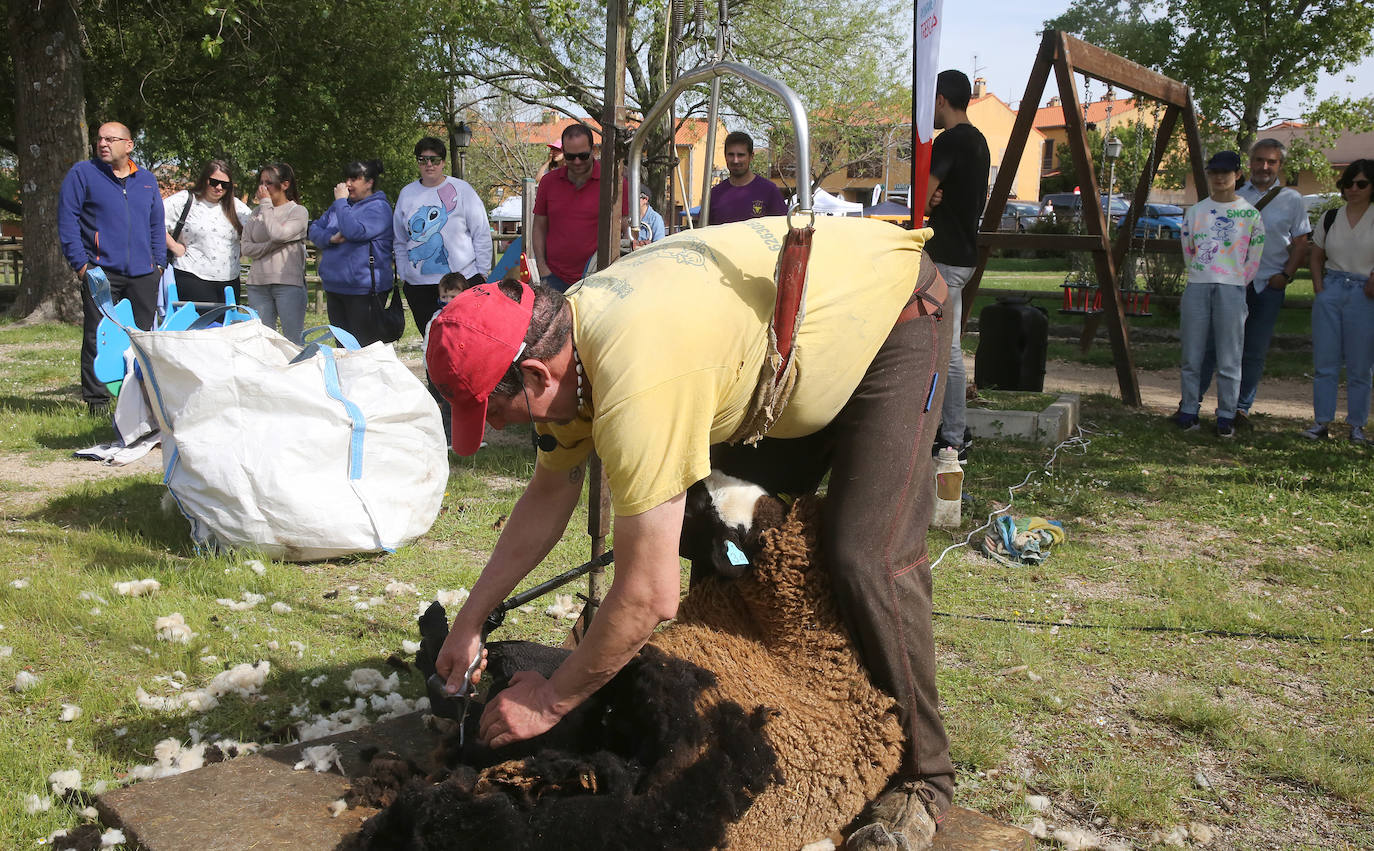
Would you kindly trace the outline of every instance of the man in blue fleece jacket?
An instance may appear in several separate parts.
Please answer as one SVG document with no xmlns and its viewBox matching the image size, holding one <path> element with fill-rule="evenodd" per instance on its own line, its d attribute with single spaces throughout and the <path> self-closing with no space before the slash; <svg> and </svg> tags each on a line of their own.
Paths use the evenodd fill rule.
<svg viewBox="0 0 1374 851">
<path fill-rule="evenodd" d="M 82 281 L 83 335 L 80 372 L 83 398 L 92 414 L 103 413 L 111 401 L 106 387 L 95 377 L 93 364 L 96 353 L 98 324 L 102 316 L 83 281 L 88 268 L 100 266 L 109 278 L 113 301 L 127 298 L 132 304 L 135 321 L 140 328 L 151 329 L 155 316 L 159 282 L 166 255 L 163 203 L 155 176 L 129 159 L 134 146 L 129 129 L 118 122 L 107 122 L 98 129 L 95 158 L 75 163 L 63 180 L 58 203 L 58 227 L 63 253 Z"/>
</svg>

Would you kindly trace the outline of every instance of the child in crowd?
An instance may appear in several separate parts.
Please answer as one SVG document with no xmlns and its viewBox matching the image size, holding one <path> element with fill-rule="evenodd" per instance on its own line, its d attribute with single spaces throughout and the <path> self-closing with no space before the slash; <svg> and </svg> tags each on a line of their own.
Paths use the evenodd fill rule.
<svg viewBox="0 0 1374 851">
<path fill-rule="evenodd" d="M 1263 250 L 1264 228 L 1258 210 L 1235 193 L 1243 173 L 1241 156 L 1232 150 L 1215 153 L 1205 166 L 1210 197 L 1193 205 L 1184 216 L 1181 239 L 1188 279 L 1180 304 L 1182 357 L 1180 405 L 1172 420 L 1181 430 L 1193 430 L 1199 428 L 1200 390 L 1200 368 L 1210 335 L 1215 345 L 1217 377 L 1216 435 L 1223 438 L 1234 437 L 1234 421 L 1239 392 L 1246 312 L 1245 286 L 1257 273 Z"/>
<path fill-rule="evenodd" d="M 471 286 L 467 277 L 458 272 L 449 272 L 441 277 L 438 283 L 438 308 L 435 312 L 434 316 L 438 315 L 449 302 L 458 294 Z M 422 354 L 426 349 L 429 336 L 429 327 L 433 320 L 432 316 L 422 333 Z"/>
</svg>

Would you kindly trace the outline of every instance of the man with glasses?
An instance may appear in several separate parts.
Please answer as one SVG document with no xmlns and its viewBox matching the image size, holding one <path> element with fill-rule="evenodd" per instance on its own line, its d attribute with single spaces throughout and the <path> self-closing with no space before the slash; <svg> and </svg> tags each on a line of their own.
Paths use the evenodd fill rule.
<svg viewBox="0 0 1374 851">
<path fill-rule="evenodd" d="M 107 122 L 98 129 L 95 158 L 74 164 L 64 179 L 58 201 L 58 229 L 64 255 L 82 280 L 83 336 L 80 373 L 83 398 L 93 416 L 105 413 L 110 405 L 109 391 L 94 375 L 98 325 L 102 316 L 83 281 L 88 269 L 99 266 L 109 279 L 112 300 L 129 299 L 137 327 L 150 330 L 155 318 L 159 281 L 167 250 L 163 202 L 156 178 L 148 169 L 141 169 L 129 158 L 134 146 L 129 129 L 119 122 Z"/>
<path fill-rule="evenodd" d="M 600 202 L 600 165 L 594 157 L 591 131 L 584 125 L 575 122 L 562 131 L 561 141 L 565 165 L 550 171 L 540 180 L 536 194 L 533 226 L 529 241 L 542 283 L 562 293 L 583 278 L 589 262 L 596 256 Z M 628 223 L 628 189 L 622 188 L 622 221 Z M 624 235 L 629 236 L 626 225 Z"/>
</svg>

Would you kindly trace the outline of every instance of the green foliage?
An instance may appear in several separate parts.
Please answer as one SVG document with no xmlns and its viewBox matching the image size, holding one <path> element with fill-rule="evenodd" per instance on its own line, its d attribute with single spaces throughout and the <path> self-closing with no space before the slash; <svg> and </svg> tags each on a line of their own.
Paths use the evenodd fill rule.
<svg viewBox="0 0 1374 851">
<path fill-rule="evenodd" d="M 1115 194 L 1133 196 L 1150 157 L 1158 127 L 1157 118 L 1150 121 L 1116 121 L 1086 130 L 1088 150 L 1100 188 L 1105 192 L 1109 178 L 1115 178 Z M 1165 152 L 1151 186 L 1162 189 L 1181 189 L 1189 169 L 1186 148 L 1179 134 L 1175 133 L 1173 143 Z M 1056 145 L 1056 155 L 1060 164 L 1060 174 L 1042 179 L 1041 194 L 1070 191 L 1083 184 L 1075 169 L 1071 149 L 1066 141 Z M 1104 134 L 1108 132 L 1122 143 L 1122 155 L 1115 160 L 1114 175 L 1104 155 Z"/>
<path fill-rule="evenodd" d="M 239 188 L 248 190 L 259 165 L 281 159 L 296 167 L 303 203 L 315 214 L 329 204 L 343 164 L 354 159 L 381 158 L 387 170 L 379 186 L 393 195 L 415 173 L 410 154 L 420 110 L 436 93 L 432 78 L 422 70 L 425 43 L 415 37 L 413 21 L 425 19 L 435 5 L 427 0 L 342 0 L 333 4 L 307 0 L 239 0 L 221 5 L 185 0 L 154 0 L 149 4 L 123 4 L 116 15 L 87 12 L 87 111 L 93 127 L 103 120 L 120 120 L 139 133 L 135 159 L 177 167 L 189 182 L 206 158 L 224 157 L 236 166 Z"/>
<path fill-rule="evenodd" d="M 1374 4 L 1358 0 L 1075 0 L 1064 14 L 1045 22 L 1047 27 L 1065 30 L 1118 54 L 1158 70 L 1191 86 L 1198 111 L 1214 123 L 1234 128 L 1235 143 L 1240 150 L 1247 150 L 1257 130 L 1275 117 L 1274 107 L 1290 92 L 1314 85 L 1320 72 L 1335 73 L 1374 52 Z"/>
<path fill-rule="evenodd" d="M 556 105 L 587 114 L 598 125 L 603 112 L 605 5 L 583 0 L 521 0 L 502 2 L 474 3 L 469 15 L 442 30 L 454 47 L 448 72 L 451 87 L 503 96 L 531 105 Z M 812 115 L 822 105 L 868 102 L 885 96 L 903 68 L 891 16 L 899 6 L 887 0 L 877 6 L 846 0 L 744 0 L 730 5 L 732 42 L 729 57 L 782 81 L 796 90 Z M 671 24 L 665 3 L 629 0 L 626 107 L 643 114 L 667 91 L 668 70 L 664 63 L 665 36 Z M 744 82 L 727 77 L 722 87 L 722 116 L 732 125 L 767 127 L 786 118 L 775 100 Z M 680 43 L 679 68 L 686 69 L 708 61 L 714 45 L 714 12 L 707 14 L 707 33 L 698 33 L 689 21 Z M 663 185 L 668 167 L 667 133 L 660 133 L 646 144 L 650 188 Z M 682 95 L 677 117 L 706 116 L 707 88 L 704 84 Z"/>
</svg>

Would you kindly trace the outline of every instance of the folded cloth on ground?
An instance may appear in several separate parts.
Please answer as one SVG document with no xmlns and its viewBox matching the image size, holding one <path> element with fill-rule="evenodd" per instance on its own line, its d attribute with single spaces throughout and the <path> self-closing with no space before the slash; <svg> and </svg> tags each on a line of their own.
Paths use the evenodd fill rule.
<svg viewBox="0 0 1374 851">
<path fill-rule="evenodd" d="M 1040 564 L 1049 557 L 1052 546 L 1062 543 L 1065 539 L 1065 534 L 1061 523 L 1038 516 L 1019 519 L 1004 514 L 994 519 L 992 528 L 980 543 L 979 548 L 988 557 L 1005 565 L 1026 564 Z"/>
<path fill-rule="evenodd" d="M 125 465 L 142 458 L 161 443 L 160 433 L 155 432 L 149 435 L 144 435 L 127 447 L 119 443 L 101 444 L 73 452 L 74 456 L 87 459 L 101 461 L 108 465 L 119 466 Z"/>
</svg>

